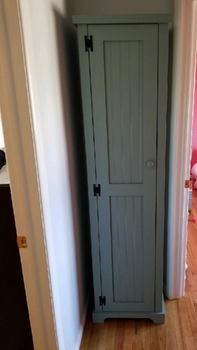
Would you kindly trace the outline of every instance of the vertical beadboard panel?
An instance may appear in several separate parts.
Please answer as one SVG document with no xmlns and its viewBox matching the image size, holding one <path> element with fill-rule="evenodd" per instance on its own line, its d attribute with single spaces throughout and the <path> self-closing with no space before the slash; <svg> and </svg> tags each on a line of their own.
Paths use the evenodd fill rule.
<svg viewBox="0 0 197 350">
<path fill-rule="evenodd" d="M 132 196 L 130 197 L 111 197 L 110 201 L 111 207 L 111 230 L 113 277 L 113 286 L 114 302 L 143 302 L 143 290 L 144 286 L 143 283 L 144 278 L 143 263 L 143 198 L 139 196 Z"/>
<path fill-rule="evenodd" d="M 142 90 L 143 82 L 143 64 L 141 64 L 143 59 L 143 46 L 142 41 L 106 41 L 104 45 L 105 77 L 106 88 L 107 116 L 108 147 L 109 167 L 109 177 L 110 183 L 117 183 L 121 184 L 134 183 L 143 183 L 143 177 L 142 166 L 143 158 L 142 146 L 143 124 L 143 112 L 142 108 L 143 104 L 143 94 Z"/>
<path fill-rule="evenodd" d="M 158 25 L 111 26 L 89 25 L 88 32 L 93 38 L 94 50 L 89 53 L 90 62 L 92 97 L 92 105 L 95 135 L 96 166 L 97 180 L 101 187 L 101 194 L 98 198 L 99 235 L 102 293 L 106 298 L 106 305 L 102 306 L 105 311 L 154 311 L 155 261 L 155 206 L 156 166 L 149 168 L 145 164 L 151 160 L 156 164 L 156 131 L 157 109 L 157 64 L 158 42 Z M 138 163 L 142 170 L 142 175 L 139 174 Z M 138 171 L 138 179 L 132 178 L 137 175 L 134 171 Z M 143 183 L 138 182 L 141 175 Z M 116 178 L 116 172 L 121 175 Z M 115 176 L 115 182 L 114 179 L 109 176 Z M 135 166 L 131 167 L 132 161 Z M 110 160 L 110 151 L 112 155 Z M 142 160 L 140 165 L 140 156 Z"/>
</svg>

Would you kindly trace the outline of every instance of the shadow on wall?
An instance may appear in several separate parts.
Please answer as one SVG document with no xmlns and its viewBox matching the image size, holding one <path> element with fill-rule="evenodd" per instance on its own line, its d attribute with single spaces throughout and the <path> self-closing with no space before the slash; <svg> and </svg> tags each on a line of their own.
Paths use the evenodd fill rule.
<svg viewBox="0 0 197 350">
<path fill-rule="evenodd" d="M 62 103 L 64 118 L 64 124 L 67 143 L 67 148 L 72 206 L 74 233 L 76 260 L 78 283 L 78 289 L 80 312 L 82 316 L 84 310 L 84 306 L 92 281 L 91 251 L 90 242 L 90 231 L 89 216 L 86 167 L 85 146 L 83 126 L 83 118 L 80 85 L 76 29 L 67 20 L 54 9 L 54 14 L 57 39 L 57 50 L 59 62 L 59 73 L 61 85 Z"/>
</svg>

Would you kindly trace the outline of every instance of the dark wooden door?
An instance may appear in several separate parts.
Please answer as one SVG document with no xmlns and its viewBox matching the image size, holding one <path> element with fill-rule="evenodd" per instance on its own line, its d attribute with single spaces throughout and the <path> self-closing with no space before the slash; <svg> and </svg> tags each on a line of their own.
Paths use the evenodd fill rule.
<svg viewBox="0 0 197 350">
<path fill-rule="evenodd" d="M 10 189 L 6 184 L 5 186 L 0 186 L 0 350 L 33 350 L 33 345 L 30 325 L 25 292 L 19 252 L 16 241 L 16 233 L 14 217 L 11 198 Z"/>
</svg>

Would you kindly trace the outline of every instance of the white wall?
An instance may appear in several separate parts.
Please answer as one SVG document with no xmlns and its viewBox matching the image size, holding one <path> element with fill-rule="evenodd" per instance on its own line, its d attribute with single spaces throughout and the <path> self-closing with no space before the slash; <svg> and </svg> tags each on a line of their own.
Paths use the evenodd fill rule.
<svg viewBox="0 0 197 350">
<path fill-rule="evenodd" d="M 60 350 L 76 350 L 81 337 L 84 309 L 91 283 L 91 272 L 89 232 L 87 213 L 87 203 L 85 187 L 86 181 L 84 170 L 84 155 L 83 148 L 81 103 L 79 89 L 78 67 L 77 62 L 75 28 L 71 27 L 65 15 L 70 19 L 72 11 L 72 2 L 66 7 L 63 0 L 20 0 L 23 32 L 32 112 L 32 124 L 35 137 L 35 145 L 37 157 L 42 209 L 49 266 L 54 309 L 59 346 Z"/>
<path fill-rule="evenodd" d="M 82 14 L 86 15 L 93 14 L 119 14 L 148 13 L 153 13 L 151 14 L 160 13 L 173 13 L 173 0 L 114 0 L 99 0 L 101 1 L 95 0 L 74 0 L 75 8 L 75 14 Z"/>
</svg>

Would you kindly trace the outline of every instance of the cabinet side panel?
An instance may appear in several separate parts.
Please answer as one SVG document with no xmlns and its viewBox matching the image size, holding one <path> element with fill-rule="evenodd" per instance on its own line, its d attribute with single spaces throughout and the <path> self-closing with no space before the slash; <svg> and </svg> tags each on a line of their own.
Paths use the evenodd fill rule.
<svg viewBox="0 0 197 350">
<path fill-rule="evenodd" d="M 166 144 L 166 127 L 167 105 L 167 98 L 168 76 L 168 40 L 169 32 L 167 24 L 159 24 L 159 45 L 158 68 L 158 131 L 157 154 L 157 205 L 156 209 L 157 213 L 156 218 L 156 290 L 155 311 L 161 311 L 162 309 L 163 275 L 163 262 L 164 228 L 165 202 L 165 166 Z"/>
<path fill-rule="evenodd" d="M 81 82 L 82 98 L 83 109 L 84 129 L 85 137 L 86 157 L 87 167 L 88 185 L 89 207 L 91 234 L 92 259 L 93 269 L 94 294 L 95 300 L 95 311 L 102 311 L 102 308 L 99 304 L 99 298 L 102 294 L 101 289 L 100 258 L 99 251 L 99 231 L 98 227 L 97 206 L 97 199 L 93 195 L 93 186 L 96 182 L 95 162 L 94 155 L 94 139 L 92 118 L 91 97 L 91 85 L 90 78 L 89 59 L 89 55 L 85 48 L 85 35 L 87 35 L 87 25 L 78 25 L 78 45 L 79 49 L 80 71 Z"/>
</svg>

